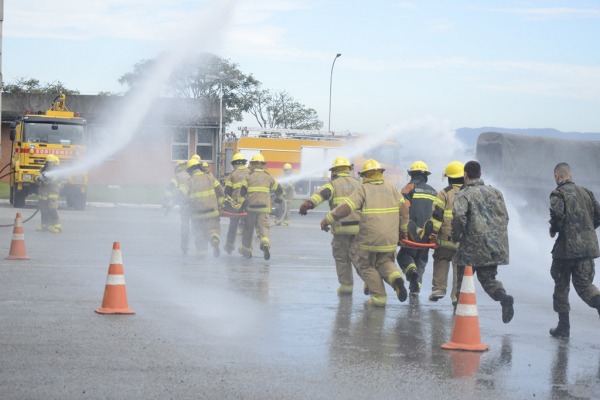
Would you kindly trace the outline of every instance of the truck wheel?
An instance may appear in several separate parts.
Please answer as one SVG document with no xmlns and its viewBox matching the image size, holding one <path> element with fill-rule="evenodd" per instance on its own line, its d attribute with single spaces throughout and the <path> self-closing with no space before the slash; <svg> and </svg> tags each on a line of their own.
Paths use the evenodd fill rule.
<svg viewBox="0 0 600 400">
<path fill-rule="evenodd" d="M 15 209 L 16 208 L 23 208 L 25 204 L 25 200 L 28 193 L 24 190 L 19 190 L 12 188 L 12 203 Z"/>
</svg>

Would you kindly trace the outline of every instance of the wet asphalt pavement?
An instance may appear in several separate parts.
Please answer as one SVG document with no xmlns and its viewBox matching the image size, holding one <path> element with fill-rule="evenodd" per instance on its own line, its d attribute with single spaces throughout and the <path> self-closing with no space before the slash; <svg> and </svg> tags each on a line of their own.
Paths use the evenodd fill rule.
<svg viewBox="0 0 600 400">
<path fill-rule="evenodd" d="M 493 302 L 476 282 L 481 339 L 491 350 L 480 353 L 441 350 L 440 346 L 452 337 L 452 305 L 447 297 L 436 303 L 429 302 L 432 260 L 428 263 L 419 299 L 400 304 L 389 285 L 386 309 L 368 308 L 359 277 L 352 297 L 338 297 L 335 270 L 330 251 L 330 235 L 319 230 L 320 212 L 304 217 L 295 214 L 290 227 L 272 227 L 272 260 L 264 261 L 256 243 L 254 257 L 247 260 L 236 254 L 200 259 L 192 254 L 185 256 L 179 251 L 179 217 L 176 211 L 165 217 L 160 209 L 90 206 L 85 212 L 60 210 L 64 231 L 59 235 L 34 231 L 40 216 L 25 224 L 25 242 L 29 260 L 7 261 L 13 228 L 0 228 L 0 318 L 0 399 L 487 399 L 600 399 L 600 321 L 595 310 L 590 309 L 571 291 L 571 339 L 558 341 L 547 334 L 557 320 L 552 308 L 552 282 L 549 273 L 551 243 L 544 229 L 519 232 L 511 219 L 511 265 L 499 267 L 499 278 L 515 299 L 515 316 L 511 324 L 502 324 L 500 304 Z M 98 315 L 94 311 L 102 302 L 113 242 L 120 242 L 129 307 L 136 311 L 135 315 Z M 4 203 L 0 204 L 0 224 L 12 224 L 16 210 Z M 33 207 L 20 210 L 24 220 L 34 212 Z M 228 221 L 222 218 L 224 238 Z"/>
</svg>

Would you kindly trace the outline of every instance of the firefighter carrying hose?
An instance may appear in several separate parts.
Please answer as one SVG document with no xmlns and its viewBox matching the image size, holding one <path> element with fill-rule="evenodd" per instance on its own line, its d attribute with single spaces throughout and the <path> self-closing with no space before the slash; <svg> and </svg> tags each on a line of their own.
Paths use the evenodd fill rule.
<svg viewBox="0 0 600 400">
<path fill-rule="evenodd" d="M 402 272 L 396 267 L 394 256 L 400 237 L 405 237 L 407 233 L 408 213 L 406 201 L 394 186 L 384 182 L 383 174 L 384 170 L 378 161 L 371 159 L 366 161 L 360 172 L 363 182 L 341 204 L 331 211 L 327 215 L 321 222 L 321 230 L 329 231 L 329 225 L 349 215 L 354 211 L 361 211 L 361 217 L 356 242 L 357 261 L 361 276 L 368 287 L 371 296 L 367 304 L 382 307 L 386 305 L 387 298 L 383 280 L 393 287 L 399 300 L 403 302 L 407 299 L 407 295 Z"/>
<path fill-rule="evenodd" d="M 213 177 L 202 172 L 200 160 L 190 159 L 187 164 L 187 170 L 190 176 L 187 182 L 181 186 L 180 190 L 187 198 L 189 202 L 190 211 L 195 240 L 196 249 L 199 256 L 206 256 L 207 243 L 210 242 L 213 252 L 214 257 L 218 257 L 220 253 L 219 245 L 220 241 L 220 232 L 219 211 L 224 199 L 224 192 L 219 182 Z"/>
<path fill-rule="evenodd" d="M 183 254 L 187 254 L 189 246 L 190 224 L 190 213 L 188 201 L 179 189 L 182 185 L 186 183 L 190 176 L 186 169 L 187 167 L 187 161 L 178 161 L 175 167 L 175 174 L 169 183 L 166 190 L 164 203 L 165 215 L 168 214 L 175 205 L 179 205 L 180 209 L 180 221 L 181 225 L 180 230 L 180 247 Z"/>
<path fill-rule="evenodd" d="M 283 190 L 276 180 L 265 169 L 266 163 L 263 154 L 255 154 L 252 158 L 250 163 L 252 172 L 242 182 L 240 193 L 240 197 L 248 199 L 246 225 L 242 237 L 242 246 L 238 250 L 240 254 L 247 258 L 252 258 L 252 244 L 254 229 L 256 229 L 260 242 L 260 246 L 265 260 L 270 260 L 270 226 L 269 215 L 271 211 L 271 204 L 270 195 L 271 191 L 275 193 L 276 197 L 275 202 L 280 203 L 283 199 Z"/>
<path fill-rule="evenodd" d="M 355 242 L 356 235 L 359 231 L 360 215 L 357 211 L 352 211 L 349 215 L 333 222 L 331 231 L 333 235 L 331 243 L 333 257 L 335 261 L 338 280 L 340 285 L 337 290 L 339 295 L 351 295 L 353 291 L 353 277 L 352 264 L 356 269 L 360 277 L 356 255 Z M 324 185 L 300 206 L 299 215 L 307 215 L 308 210 L 313 209 L 324 201 L 329 201 L 330 211 L 342 204 L 355 189 L 360 186 L 360 182 L 355 178 L 350 176 L 352 165 L 345 157 L 336 157 L 330 169 L 331 173 L 331 180 Z"/>
<path fill-rule="evenodd" d="M 60 159 L 56 156 L 51 154 L 46 157 L 45 165 L 40 170 L 41 174 L 35 177 L 39 184 L 38 192 L 39 202 L 39 207 L 41 215 L 41 226 L 35 230 L 39 231 L 48 231 L 54 233 L 61 233 L 62 229 L 58 214 L 58 201 L 60 190 L 60 182 L 56 177 L 48 173 L 60 165 Z"/>
<path fill-rule="evenodd" d="M 246 204 L 240 194 L 242 183 L 247 177 L 250 172 L 247 166 L 247 160 L 240 152 L 233 155 L 231 163 L 234 169 L 226 178 L 225 187 L 224 191 L 226 196 L 225 205 L 225 210 L 229 210 L 233 213 L 241 213 L 245 212 Z M 238 228 L 244 217 L 231 216 L 227 236 L 226 243 L 223 249 L 230 255 L 235 247 L 235 241 Z"/>
<path fill-rule="evenodd" d="M 457 300 L 456 294 L 457 276 L 457 269 L 454 260 L 458 246 L 458 243 L 451 241 L 451 227 L 453 216 L 453 211 L 454 198 L 464 183 L 464 164 L 458 161 L 453 161 L 447 165 L 443 176 L 448 178 L 448 186 L 438 192 L 433 207 L 433 211 L 431 219 L 433 223 L 433 229 L 429 239 L 430 243 L 438 243 L 434 251 L 432 257 L 434 261 L 433 267 L 432 290 L 429 299 L 431 301 L 437 301 L 445 296 L 447 289 L 448 274 L 451 262 L 452 264 L 453 274 L 451 294 L 451 299 L 454 304 Z"/>
<path fill-rule="evenodd" d="M 407 172 L 412 179 L 401 191 L 409 206 L 410 214 L 410 219 L 408 227 L 409 239 L 416 242 L 425 242 L 429 240 L 430 233 L 433 227 L 429 220 L 431 216 L 433 204 L 436 199 L 437 191 L 427 184 L 427 178 L 430 173 L 425 162 L 421 161 L 415 161 Z M 418 296 L 420 289 L 423 275 L 428 259 L 428 255 L 429 249 L 417 249 L 406 247 L 402 247 L 397 256 L 397 261 L 410 283 L 409 288 L 410 294 L 414 296 Z"/>
</svg>

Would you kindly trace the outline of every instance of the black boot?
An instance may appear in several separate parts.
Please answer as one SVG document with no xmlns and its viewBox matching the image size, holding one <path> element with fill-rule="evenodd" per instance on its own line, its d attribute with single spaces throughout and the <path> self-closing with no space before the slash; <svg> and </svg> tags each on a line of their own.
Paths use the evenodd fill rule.
<svg viewBox="0 0 600 400">
<path fill-rule="evenodd" d="M 509 323 L 512 319 L 514 315 L 514 306 L 513 308 L 514 301 L 513 297 L 509 295 L 504 295 L 502 299 L 500 301 L 502 308 L 502 321 L 505 323 Z"/>
<path fill-rule="evenodd" d="M 556 328 L 551 328 L 549 332 L 551 336 L 556 337 L 570 337 L 570 333 L 569 312 L 566 313 L 559 313 L 559 319 L 558 324 Z"/>
</svg>

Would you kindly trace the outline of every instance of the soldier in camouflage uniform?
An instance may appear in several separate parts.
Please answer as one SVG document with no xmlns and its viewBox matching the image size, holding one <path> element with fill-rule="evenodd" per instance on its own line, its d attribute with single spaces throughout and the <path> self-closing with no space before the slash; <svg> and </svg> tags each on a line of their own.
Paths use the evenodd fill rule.
<svg viewBox="0 0 600 400">
<path fill-rule="evenodd" d="M 493 299 L 500 302 L 502 307 L 502 319 L 504 323 L 510 322 L 514 314 L 513 303 L 513 296 L 507 295 L 501 281 L 496 280 L 497 266 L 509 263 L 509 250 L 507 228 L 509 219 L 502 193 L 497 189 L 487 185 L 481 179 L 481 168 L 479 163 L 475 161 L 468 161 L 464 167 L 464 185 L 455 197 L 453 209 L 452 232 L 452 242 L 460 242 L 457 254 L 457 293 L 459 297 L 465 266 L 472 266 L 480 283 L 488 295 Z"/>
<path fill-rule="evenodd" d="M 570 281 L 572 275 L 573 285 L 580 298 L 591 307 L 596 308 L 600 315 L 600 292 L 593 282 L 595 272 L 594 259 L 600 256 L 599 246 L 595 230 L 600 224 L 600 206 L 591 191 L 573 182 L 569 165 L 565 163 L 558 163 L 554 169 L 554 175 L 557 187 L 550 195 L 550 224 L 549 233 L 552 238 L 558 233 L 552 252 L 552 258 L 551 275 L 555 284 L 553 298 L 553 309 L 559 316 L 558 327 L 550 329 L 550 334 L 555 337 L 568 337 L 570 333 L 569 313 L 570 307 L 568 298 Z"/>
</svg>

